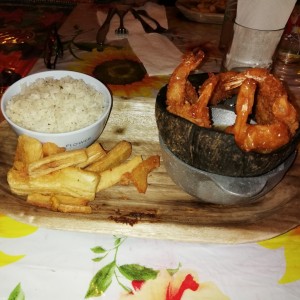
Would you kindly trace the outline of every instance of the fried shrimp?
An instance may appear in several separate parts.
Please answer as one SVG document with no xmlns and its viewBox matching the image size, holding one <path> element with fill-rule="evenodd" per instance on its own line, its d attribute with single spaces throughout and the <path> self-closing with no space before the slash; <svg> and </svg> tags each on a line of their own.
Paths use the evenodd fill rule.
<svg viewBox="0 0 300 300">
<path fill-rule="evenodd" d="M 211 97 L 213 91 L 217 83 L 217 77 L 212 76 L 200 88 L 200 97 L 192 85 L 188 80 L 188 76 L 191 71 L 195 70 L 202 61 L 204 57 L 203 51 L 199 51 L 195 54 L 191 52 L 186 54 L 183 58 L 182 63 L 176 68 L 171 77 L 168 85 L 167 94 L 167 107 L 168 111 L 184 118 L 200 126 L 207 127 L 211 127 L 210 115 L 209 114 L 208 103 Z"/>
<path fill-rule="evenodd" d="M 245 151 L 254 151 L 262 153 L 267 153 L 279 148 L 287 143 L 290 138 L 290 134 L 288 126 L 283 122 L 279 120 L 269 125 L 251 124 L 247 123 L 253 107 L 257 85 L 256 81 L 252 79 L 245 79 L 242 84 L 239 91 L 236 104 L 236 112 L 237 116 L 234 126 L 227 127 L 226 132 L 234 134 L 235 141 L 240 148 Z"/>
<path fill-rule="evenodd" d="M 216 105 L 221 101 L 231 97 L 235 94 L 238 94 L 236 106 L 236 119 L 235 124 L 227 128 L 226 132 L 234 135 L 236 143 L 241 149 L 247 152 L 252 151 L 260 153 L 269 153 L 278 149 L 289 142 L 296 132 L 299 127 L 299 118 L 298 113 L 288 98 L 288 94 L 282 82 L 265 69 L 257 68 L 249 69 L 241 73 L 233 72 L 232 71 L 218 74 L 209 74 L 209 77 L 197 91 L 188 80 L 188 75 L 199 66 L 205 56 L 201 50 L 196 53 L 189 53 L 184 56 L 182 61 L 172 74 L 167 89 L 167 110 L 172 113 L 188 120 L 199 126 L 210 128 L 212 126 L 212 122 L 210 118 L 209 105 Z M 248 124 L 250 115 L 254 116 L 255 124 Z"/>
<path fill-rule="evenodd" d="M 171 106 L 176 110 L 176 106 L 180 106 L 186 101 L 190 103 L 196 102 L 198 97 L 196 92 L 194 88 L 188 80 L 189 74 L 199 66 L 202 61 L 204 57 L 204 52 L 200 51 L 195 54 L 191 52 L 184 55 L 182 61 L 178 67 L 174 71 L 171 76 L 168 86 L 167 95 L 167 105 Z"/>
<path fill-rule="evenodd" d="M 258 84 L 256 101 L 255 116 L 257 123 L 264 125 L 269 125 L 280 120 L 288 126 L 292 135 L 294 135 L 299 126 L 298 115 L 294 106 L 289 102 L 287 92 L 281 81 L 271 74 L 265 69 L 257 68 L 253 68 L 229 78 L 224 83 L 225 90 L 230 90 L 238 87 L 243 83 L 245 79 L 250 78 L 254 79 Z"/>
</svg>

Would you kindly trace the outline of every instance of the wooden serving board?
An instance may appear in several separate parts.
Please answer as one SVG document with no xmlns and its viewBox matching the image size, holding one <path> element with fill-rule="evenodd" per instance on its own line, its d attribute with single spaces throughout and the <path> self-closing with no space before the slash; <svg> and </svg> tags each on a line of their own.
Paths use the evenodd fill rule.
<svg viewBox="0 0 300 300">
<path fill-rule="evenodd" d="M 16 145 L 17 138 L 6 122 L 1 122 L 0 130 L 0 211 L 20 221 L 43 227 L 60 229 L 148 238 L 167 239 L 196 242 L 225 243 L 237 243 L 254 242 L 274 237 L 287 231 L 299 225 L 300 217 L 300 159 L 298 155 L 293 165 L 284 178 L 274 189 L 255 203 L 226 206 L 207 204 L 187 194 L 174 184 L 166 172 L 163 162 L 161 160 L 161 167 L 149 176 L 149 185 L 146 194 L 139 194 L 133 186 L 115 186 L 97 194 L 96 198 L 92 203 L 93 213 L 88 215 L 80 214 L 69 214 L 50 211 L 27 204 L 23 198 L 12 194 L 7 183 L 6 174 L 12 163 Z M 119 141 L 125 139 L 133 143 L 133 154 L 141 154 L 145 156 L 160 154 L 160 149 L 154 113 L 154 98 L 137 98 L 130 100 L 116 98 L 114 102 L 114 106 L 108 123 L 105 130 L 99 140 L 104 147 L 109 149 Z"/>
</svg>

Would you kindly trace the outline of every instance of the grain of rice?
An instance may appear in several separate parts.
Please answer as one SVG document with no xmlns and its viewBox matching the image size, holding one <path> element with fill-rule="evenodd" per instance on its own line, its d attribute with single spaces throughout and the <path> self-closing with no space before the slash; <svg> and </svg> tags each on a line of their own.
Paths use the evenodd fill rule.
<svg viewBox="0 0 300 300">
<path fill-rule="evenodd" d="M 74 131 L 85 127 L 97 121 L 102 113 L 104 108 L 104 101 L 103 94 L 99 92 L 94 88 L 80 79 L 75 79 L 69 76 L 59 79 L 55 79 L 51 77 L 47 78 L 39 79 L 35 82 L 29 85 L 22 85 L 20 93 L 16 95 L 7 103 L 6 112 L 9 118 L 15 123 L 20 126 L 33 131 L 52 133 L 58 133 Z"/>
</svg>

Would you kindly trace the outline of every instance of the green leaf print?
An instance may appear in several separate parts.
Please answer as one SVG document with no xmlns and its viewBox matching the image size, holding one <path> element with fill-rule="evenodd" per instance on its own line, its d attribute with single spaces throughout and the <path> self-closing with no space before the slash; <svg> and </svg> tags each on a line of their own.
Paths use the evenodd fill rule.
<svg viewBox="0 0 300 300">
<path fill-rule="evenodd" d="M 123 289 L 128 293 L 132 292 L 132 280 L 145 281 L 155 279 L 160 271 L 154 269 L 143 266 L 139 264 L 127 264 L 119 265 L 118 260 L 118 253 L 122 245 L 126 239 L 126 237 L 120 237 L 114 236 L 114 246 L 108 249 L 98 246 L 90 249 L 95 253 L 100 254 L 92 260 L 95 262 L 101 262 L 101 266 L 104 262 L 104 260 L 112 259 L 112 261 L 105 266 L 96 273 L 93 278 L 90 282 L 89 288 L 85 298 L 94 297 L 101 297 L 106 290 L 111 284 L 114 279 L 122 289 Z M 168 269 L 169 274 L 173 274 L 177 272 L 181 265 L 179 264 L 178 268 L 172 269 Z"/>
<path fill-rule="evenodd" d="M 25 300 L 25 296 L 22 290 L 20 282 L 14 289 L 9 296 L 8 300 Z"/>
<path fill-rule="evenodd" d="M 94 258 L 92 260 L 95 262 L 99 262 L 107 256 L 107 254 L 105 255 L 101 257 L 102 256 Z"/>
<path fill-rule="evenodd" d="M 122 239 L 120 238 L 116 238 L 114 243 L 115 247 L 117 247 L 122 243 Z"/>
<path fill-rule="evenodd" d="M 112 282 L 112 276 L 114 275 L 114 271 L 116 266 L 115 261 L 112 262 L 105 266 L 97 272 L 91 281 L 90 284 L 89 288 L 86 294 L 85 298 L 95 297 L 100 296 L 105 292 Z"/>
<path fill-rule="evenodd" d="M 118 268 L 121 274 L 130 280 L 145 280 L 154 279 L 157 277 L 158 271 L 154 270 L 150 268 L 145 267 L 138 264 L 125 264 L 127 265 L 123 265 Z"/>
<path fill-rule="evenodd" d="M 178 272 L 182 265 L 181 264 L 180 262 L 178 266 L 178 267 L 174 269 L 167 269 L 168 272 L 171 276 Z"/>
<path fill-rule="evenodd" d="M 100 254 L 98 253 L 104 253 L 108 251 L 106 250 L 102 247 L 100 246 L 98 246 L 91 249 L 94 253 Z"/>
</svg>

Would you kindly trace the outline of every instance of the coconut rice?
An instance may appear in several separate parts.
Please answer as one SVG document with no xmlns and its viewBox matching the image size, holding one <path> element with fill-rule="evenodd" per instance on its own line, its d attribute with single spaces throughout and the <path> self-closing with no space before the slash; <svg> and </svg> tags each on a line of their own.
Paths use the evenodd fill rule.
<svg viewBox="0 0 300 300">
<path fill-rule="evenodd" d="M 60 79 L 48 78 L 39 79 L 35 82 L 29 85 L 22 85 L 20 93 L 14 96 L 8 102 L 6 108 L 6 113 L 11 120 L 16 124 L 22 127 L 33 131 L 49 133 L 60 133 L 74 131 L 85 127 L 97 121 L 101 115 L 104 109 L 104 96 L 94 88 L 86 83 L 81 79 L 75 79 L 69 76 Z"/>
</svg>

